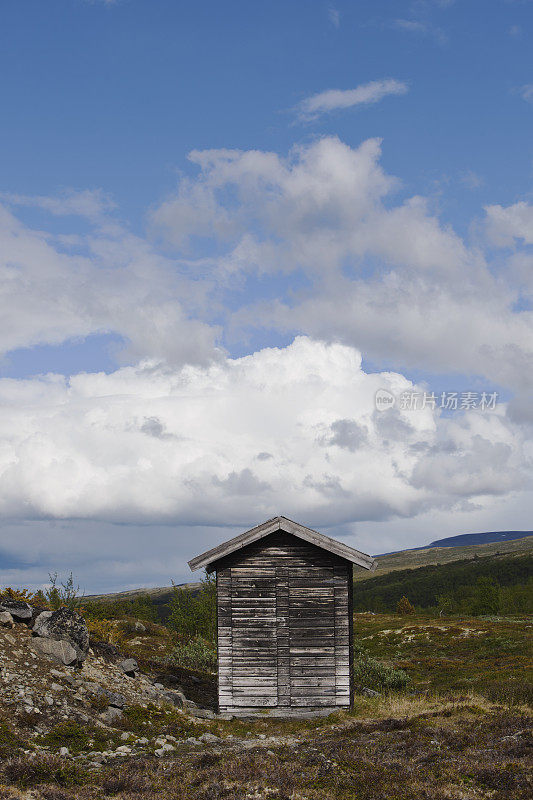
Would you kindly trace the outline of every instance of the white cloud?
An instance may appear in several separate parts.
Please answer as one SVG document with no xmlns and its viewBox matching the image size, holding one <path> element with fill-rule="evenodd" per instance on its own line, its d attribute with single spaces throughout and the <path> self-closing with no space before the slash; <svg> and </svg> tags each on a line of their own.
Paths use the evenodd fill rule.
<svg viewBox="0 0 533 800">
<path fill-rule="evenodd" d="M 392 21 L 392 27 L 403 32 L 424 36 L 431 36 L 436 39 L 439 44 L 444 45 L 447 41 L 447 37 L 443 30 L 429 23 L 429 22 L 418 19 L 409 19 L 399 18 Z"/>
<path fill-rule="evenodd" d="M 190 154 L 200 173 L 181 182 L 177 192 L 152 212 L 152 224 L 180 249 L 195 237 L 210 240 L 206 258 L 219 283 L 254 274 L 277 281 L 283 275 L 289 289 L 275 292 L 276 300 L 250 305 L 245 303 L 231 315 L 234 334 L 254 326 L 308 334 L 324 339 L 339 339 L 362 349 L 366 357 L 385 360 L 400 369 L 422 367 L 430 371 L 482 374 L 495 383 L 524 389 L 533 381 L 533 313 L 513 310 L 519 295 L 516 283 L 504 274 L 494 274 L 481 247 L 469 245 L 432 212 L 430 203 L 421 196 L 395 201 L 393 194 L 400 182 L 385 172 L 380 163 L 381 141 L 372 138 L 354 149 L 333 137 L 325 137 L 304 147 L 295 148 L 285 160 L 273 152 L 212 150 Z M 524 222 L 519 230 L 526 236 Z"/>
<path fill-rule="evenodd" d="M 55 198 L 18 199 L 56 213 L 78 213 L 98 221 L 98 226 L 87 235 L 53 235 L 27 227 L 5 208 L 0 207 L 0 275 L 2 282 L 0 297 L 0 339 L 2 352 L 42 344 L 60 344 L 68 339 L 106 332 L 115 332 L 127 340 L 128 356 L 134 358 L 150 356 L 165 357 L 172 363 L 209 360 L 217 355 L 215 344 L 217 329 L 199 320 L 196 315 L 204 302 L 204 290 L 197 283 L 176 274 L 175 263 L 159 256 L 148 243 L 102 215 L 107 204 L 89 193 Z"/>
<path fill-rule="evenodd" d="M 40 208 L 45 211 L 60 216 L 73 215 L 86 218 L 94 221 L 100 219 L 107 212 L 115 208 L 114 202 L 101 190 L 84 190 L 80 191 L 66 190 L 57 196 L 32 196 L 7 193 L 0 195 L 0 200 L 10 205 Z"/>
<path fill-rule="evenodd" d="M 514 245 L 516 240 L 521 240 L 526 244 L 533 244 L 533 206 L 521 201 L 509 206 L 493 205 L 485 207 L 487 232 L 492 242 L 498 246 L 504 247 Z"/>
<path fill-rule="evenodd" d="M 57 374 L 24 381 L 0 380 L 0 513 L 4 519 L 85 519 L 124 523 L 245 526 L 280 512 L 320 527 L 412 515 L 434 508 L 450 508 L 519 490 L 529 480 L 521 432 L 500 413 L 471 412 L 453 422 L 429 410 L 376 412 L 374 405 L 375 392 L 382 387 L 398 393 L 412 385 L 397 373 L 364 373 L 359 351 L 339 344 L 329 345 L 302 337 L 286 348 L 264 349 L 248 356 L 203 367 L 173 369 L 150 361 L 109 374 L 80 374 L 67 381 Z"/>
<path fill-rule="evenodd" d="M 345 90 L 331 89 L 316 94 L 303 100 L 297 105 L 296 110 L 300 118 L 304 120 L 313 120 L 323 114 L 364 104 L 370 104 L 378 102 L 385 97 L 391 95 L 402 95 L 408 92 L 408 86 L 405 82 L 394 79 L 383 79 L 360 85 L 354 89 Z"/>
</svg>

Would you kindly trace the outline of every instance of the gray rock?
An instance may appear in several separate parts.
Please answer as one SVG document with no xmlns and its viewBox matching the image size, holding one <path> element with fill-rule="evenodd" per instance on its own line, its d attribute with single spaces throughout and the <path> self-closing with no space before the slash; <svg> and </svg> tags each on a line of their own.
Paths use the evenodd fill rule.
<svg viewBox="0 0 533 800">
<path fill-rule="evenodd" d="M 6 611 L 0 611 L 0 624 L 2 627 L 11 628 L 14 626 L 13 618 L 10 612 Z"/>
<path fill-rule="evenodd" d="M 135 623 L 135 631 L 141 633 L 142 633 L 146 632 L 146 628 L 141 622 L 137 621 Z"/>
<path fill-rule="evenodd" d="M 52 616 L 53 611 L 43 611 L 36 617 L 33 623 L 32 630 L 36 635 L 40 635 L 39 630 L 42 625 Z"/>
<path fill-rule="evenodd" d="M 186 699 L 182 693 L 178 692 L 167 691 L 162 696 L 170 703 L 180 709 L 184 708 L 185 703 Z"/>
<path fill-rule="evenodd" d="M 66 746 L 62 746 L 59 751 L 59 755 L 63 757 L 68 757 L 69 755 L 69 750 Z"/>
<path fill-rule="evenodd" d="M 188 708 L 187 712 L 190 716 L 201 719 L 216 719 L 216 714 L 212 711 L 208 709 L 196 708 Z"/>
<path fill-rule="evenodd" d="M 365 686 L 362 690 L 362 694 L 367 697 L 376 697 L 380 696 L 380 693 L 376 691 L 366 687 Z"/>
<path fill-rule="evenodd" d="M 105 723 L 109 725 L 113 725 L 119 721 L 123 718 L 123 711 L 115 707 L 110 706 L 110 707 L 100 714 L 100 719 Z"/>
<path fill-rule="evenodd" d="M 60 641 L 44 638 L 36 638 L 31 643 L 32 648 L 39 654 L 47 656 L 65 665 L 75 664 L 78 660 L 78 655 L 75 649 L 66 641 Z"/>
<path fill-rule="evenodd" d="M 66 677 L 66 673 L 55 669 L 51 669 L 50 672 L 51 675 L 56 678 L 64 678 Z"/>
<path fill-rule="evenodd" d="M 212 743 L 219 742 L 221 741 L 220 737 L 217 736 L 208 732 L 206 732 L 199 737 L 199 741 L 203 743 Z"/>
<path fill-rule="evenodd" d="M 2 598 L 0 601 L 0 611 L 5 611 L 10 613 L 14 619 L 21 620 L 31 620 L 32 616 L 32 609 L 30 605 L 23 601 L 6 598 Z"/>
<path fill-rule="evenodd" d="M 45 620 L 34 627 L 33 631 L 37 636 L 57 641 L 67 641 L 76 652 L 78 661 L 83 661 L 87 654 L 89 647 L 89 634 L 84 618 L 74 610 L 64 607 L 52 612 Z M 40 614 L 35 623 L 37 623 L 42 615 Z"/>
<path fill-rule="evenodd" d="M 137 661 L 133 658 L 128 658 L 123 661 L 119 665 L 123 672 L 127 675 L 134 678 L 139 669 Z"/>
<path fill-rule="evenodd" d="M 122 695 L 101 687 L 99 686 L 97 691 L 97 695 L 101 695 L 105 696 L 110 706 L 121 709 L 126 705 L 126 698 Z"/>
</svg>

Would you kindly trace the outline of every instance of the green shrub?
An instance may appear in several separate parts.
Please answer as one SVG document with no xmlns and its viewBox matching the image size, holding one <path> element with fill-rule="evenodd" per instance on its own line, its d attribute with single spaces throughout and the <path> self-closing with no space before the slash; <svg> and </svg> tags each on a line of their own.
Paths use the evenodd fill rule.
<svg viewBox="0 0 533 800">
<path fill-rule="evenodd" d="M 0 720 L 0 757 L 4 758 L 13 754 L 14 751 L 22 747 L 22 743 L 18 738 L 11 730 L 8 725 L 4 720 Z"/>
<path fill-rule="evenodd" d="M 168 625 L 175 630 L 180 637 L 187 641 L 199 637 L 214 643 L 216 634 L 216 578 L 206 576 L 203 581 L 199 592 L 195 593 L 186 588 L 175 587 L 173 596 L 170 605 L 171 612 L 168 621 Z"/>
<path fill-rule="evenodd" d="M 402 690 L 409 684 L 410 678 L 405 671 L 385 664 L 370 656 L 366 652 L 361 646 L 355 645 L 356 657 L 353 673 L 354 682 L 366 688 L 372 689 L 376 691 L 391 690 Z"/>
<path fill-rule="evenodd" d="M 211 643 L 197 636 L 193 639 L 185 643 L 178 643 L 164 661 L 169 665 L 182 667 L 202 671 L 214 672 L 217 667 L 217 655 L 216 650 Z"/>
<path fill-rule="evenodd" d="M 124 718 L 118 725 L 124 729 L 145 736 L 166 732 L 178 737 L 193 736 L 197 730 L 195 723 L 180 710 L 170 707 L 164 708 L 151 703 L 146 706 L 138 705 L 127 706 L 124 710 Z"/>
<path fill-rule="evenodd" d="M 408 599 L 404 594 L 400 599 L 397 604 L 396 611 L 398 614 L 403 615 L 409 614 L 410 615 L 415 613 L 415 609 Z"/>
<path fill-rule="evenodd" d="M 104 730 L 90 727 L 81 726 L 76 723 L 70 722 L 65 722 L 57 725 L 44 735 L 41 740 L 43 744 L 53 748 L 58 749 L 63 746 L 67 747 L 71 753 L 78 753 L 84 750 L 90 749 L 97 750 L 104 749 L 107 744 L 109 737 L 108 733 Z"/>
</svg>

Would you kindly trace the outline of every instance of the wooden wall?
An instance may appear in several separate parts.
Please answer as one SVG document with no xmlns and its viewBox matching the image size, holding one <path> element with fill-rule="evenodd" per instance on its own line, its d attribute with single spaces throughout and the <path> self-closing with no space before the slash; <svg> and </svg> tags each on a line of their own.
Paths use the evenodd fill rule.
<svg viewBox="0 0 533 800">
<path fill-rule="evenodd" d="M 219 704 L 220 712 L 246 714 L 264 708 L 290 713 L 326 712 L 351 703 L 352 563 L 283 531 L 278 531 L 217 562 L 218 618 Z"/>
</svg>

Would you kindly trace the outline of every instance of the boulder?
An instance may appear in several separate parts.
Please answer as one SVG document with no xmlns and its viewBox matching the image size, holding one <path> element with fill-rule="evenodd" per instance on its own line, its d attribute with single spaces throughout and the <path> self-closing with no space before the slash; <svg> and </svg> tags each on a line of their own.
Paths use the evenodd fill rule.
<svg viewBox="0 0 533 800">
<path fill-rule="evenodd" d="M 199 741 L 205 743 L 214 743 L 219 742 L 221 741 L 220 737 L 217 736 L 208 732 L 206 732 L 199 737 Z"/>
<path fill-rule="evenodd" d="M 42 626 L 52 615 L 53 611 L 41 611 L 41 613 L 34 619 L 33 623 L 32 630 L 35 635 L 40 635 L 39 631 Z"/>
<path fill-rule="evenodd" d="M 133 658 L 128 658 L 123 661 L 119 665 L 122 671 L 127 675 L 134 678 L 139 669 L 137 661 Z"/>
<path fill-rule="evenodd" d="M 111 726 L 123 719 L 123 711 L 117 708 L 111 706 L 99 715 L 101 720 L 106 724 Z"/>
<path fill-rule="evenodd" d="M 101 694 L 107 699 L 109 706 L 121 709 L 126 705 L 126 698 L 122 695 L 109 690 L 98 686 L 96 694 L 100 696 Z"/>
<path fill-rule="evenodd" d="M 137 621 L 135 623 L 135 631 L 138 632 L 142 633 L 146 632 L 146 627 L 141 622 Z"/>
<path fill-rule="evenodd" d="M 75 649 L 66 640 L 56 640 L 45 638 L 36 638 L 32 640 L 32 648 L 38 653 L 49 657 L 67 666 L 74 664 L 78 661 L 78 655 Z"/>
<path fill-rule="evenodd" d="M 6 611 L 0 611 L 0 624 L 2 627 L 11 628 L 14 626 L 13 618 L 10 612 Z"/>
<path fill-rule="evenodd" d="M 188 708 L 187 711 L 188 715 L 200 719 L 215 719 L 216 715 L 213 711 L 209 709 L 199 708 Z"/>
<path fill-rule="evenodd" d="M 181 692 L 167 691 L 161 696 L 170 703 L 180 709 L 184 708 L 186 701 L 185 696 Z"/>
<path fill-rule="evenodd" d="M 81 615 L 69 608 L 64 607 L 52 612 L 43 612 L 37 619 L 33 631 L 37 636 L 56 641 L 65 641 L 76 651 L 78 661 L 84 660 L 87 654 L 89 646 L 89 634 L 85 621 Z M 41 624 L 40 620 L 44 613 L 50 613 Z"/>
<path fill-rule="evenodd" d="M 31 620 L 32 616 L 32 607 L 27 603 L 23 601 L 7 598 L 2 598 L 0 601 L 0 611 L 5 612 L 9 612 L 15 620 Z"/>
</svg>

